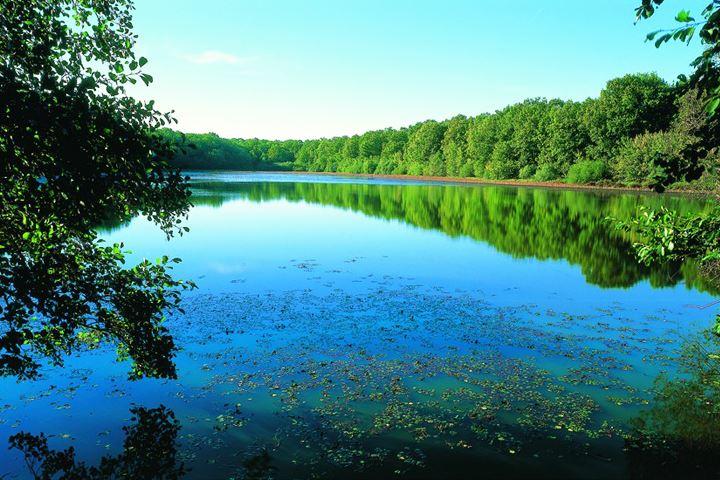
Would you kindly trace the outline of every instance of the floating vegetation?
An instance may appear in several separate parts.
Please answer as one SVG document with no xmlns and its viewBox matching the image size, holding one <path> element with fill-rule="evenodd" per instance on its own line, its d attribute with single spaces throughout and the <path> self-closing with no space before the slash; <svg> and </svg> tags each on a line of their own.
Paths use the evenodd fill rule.
<svg viewBox="0 0 720 480">
<path fill-rule="evenodd" d="M 168 319 L 182 348 L 178 361 L 181 381 L 165 383 L 168 404 L 177 414 L 181 425 L 178 457 L 193 470 L 216 473 L 224 478 L 315 478 L 363 476 L 433 477 L 440 469 L 459 478 L 477 466 L 505 473 L 511 460 L 518 475 L 562 463 L 556 475 L 572 476 L 576 465 L 591 465 L 611 477 L 625 471 L 624 449 L 634 433 L 632 420 L 655 398 L 651 382 L 644 386 L 636 380 L 672 363 L 680 343 L 672 322 L 660 328 L 649 319 L 637 318 L 618 308 L 578 316 L 534 306 L 500 307 L 488 303 L 478 294 L 456 291 L 451 293 L 409 285 L 399 290 L 376 284 L 372 290 L 360 294 L 337 290 L 322 296 L 308 290 L 275 293 L 198 295 L 187 298 L 185 316 Z M 77 370 L 67 384 L 24 396 L 26 402 L 46 399 L 56 409 L 69 412 L 79 389 L 93 388 L 74 379 L 94 377 L 94 372 Z M 111 376 L 99 393 L 107 399 L 122 401 L 136 385 Z M 108 449 L 113 435 L 104 435 L 97 445 Z M 305 260 L 297 268 L 311 268 Z"/>
<path fill-rule="evenodd" d="M 551 320 L 534 306 L 496 307 L 468 293 L 433 291 L 411 286 L 401 292 L 381 288 L 359 296 L 338 290 L 320 297 L 309 291 L 259 295 L 198 296 L 189 304 L 190 318 L 199 329 L 185 329 L 188 345 L 212 346 L 184 352 L 211 374 L 203 391 L 220 392 L 235 403 L 217 417 L 216 430 L 244 438 L 276 460 L 274 473 L 279 479 L 301 473 L 322 476 L 363 471 L 421 476 L 440 452 L 462 452 L 463 458 L 482 463 L 491 458 L 520 457 L 531 466 L 559 456 L 581 462 L 620 461 L 630 419 L 652 399 L 652 392 L 630 382 L 627 374 L 646 368 L 647 358 L 671 358 L 678 344 L 655 338 L 668 332 L 646 328 L 647 320 L 624 317 L 621 311 L 606 310 L 597 315 L 576 316 L 552 312 Z M 253 332 L 250 338 L 230 332 Z M 237 421 L 240 402 L 243 414 Z"/>
</svg>

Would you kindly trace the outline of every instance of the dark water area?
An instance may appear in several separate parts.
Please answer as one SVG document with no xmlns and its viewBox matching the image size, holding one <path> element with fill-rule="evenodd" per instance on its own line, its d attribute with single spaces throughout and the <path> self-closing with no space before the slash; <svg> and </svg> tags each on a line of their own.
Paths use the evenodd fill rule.
<svg viewBox="0 0 720 480">
<path fill-rule="evenodd" d="M 689 375 L 680 365 L 680 354 L 714 322 L 713 293 L 690 264 L 649 268 L 634 262 L 631 241 L 607 218 L 630 219 L 640 206 L 697 212 L 709 207 L 708 200 L 700 197 L 412 182 L 303 175 L 194 172 L 190 234 L 171 240 L 142 218 L 103 229 L 107 242 L 125 242 L 133 260 L 168 255 L 184 259 L 174 273 L 199 285 L 183 299 L 186 313 L 166 321 L 178 344 L 178 380 L 127 380 L 127 364 L 117 361 L 111 348 L 88 351 L 69 358 L 65 368 L 45 368 L 43 379 L 33 382 L 0 381 L 0 440 L 23 431 L 47 435 L 51 449 L 74 448 L 78 459 L 93 465 L 106 455 L 127 462 L 158 454 L 187 478 L 466 478 L 470 477 L 617 478 L 657 475 L 657 462 L 628 448 L 627 439 L 639 417 L 674 410 L 658 408 L 655 387 L 659 378 L 683 380 Z M 17 449 L 0 449 L 0 479 L 33 478 Z"/>
</svg>

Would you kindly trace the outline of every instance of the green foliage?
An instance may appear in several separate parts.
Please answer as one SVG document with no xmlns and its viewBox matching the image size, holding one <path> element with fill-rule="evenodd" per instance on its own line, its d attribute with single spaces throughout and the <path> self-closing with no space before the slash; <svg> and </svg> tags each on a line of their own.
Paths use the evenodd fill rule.
<svg viewBox="0 0 720 480">
<path fill-rule="evenodd" d="M 503 134 L 511 146 L 510 156 L 505 159 L 505 163 L 514 164 L 513 168 L 518 172 L 525 166 L 536 165 L 546 142 L 547 130 L 550 119 L 551 112 L 561 106 L 563 102 L 558 100 L 548 101 L 544 99 L 531 99 L 507 108 L 503 111 L 501 124 L 508 124 Z"/>
<path fill-rule="evenodd" d="M 664 132 L 646 133 L 623 141 L 617 155 L 613 166 L 615 179 L 626 185 L 652 186 L 660 184 L 667 184 L 672 180 L 684 180 L 688 177 L 695 177 L 696 166 L 691 163 L 684 152 L 693 147 L 697 142 L 697 138 L 678 132 L 670 131 Z"/>
<path fill-rule="evenodd" d="M 411 132 L 408 139 L 404 152 L 403 160 L 408 166 L 408 173 L 415 175 L 422 175 L 426 165 L 434 154 L 440 153 L 441 144 L 446 126 L 434 121 L 429 121 L 410 128 Z"/>
<path fill-rule="evenodd" d="M 697 89 L 705 99 L 705 109 L 710 115 L 714 115 L 720 105 L 720 71 L 718 67 L 717 59 L 720 54 L 720 4 L 716 1 L 710 1 L 701 12 L 703 20 L 697 21 L 688 10 L 682 10 L 677 14 L 675 19 L 680 25 L 672 29 L 660 30 L 652 32 L 647 35 L 647 41 L 653 41 L 657 48 L 670 41 L 678 41 L 689 43 L 695 35 L 699 37 L 704 48 L 701 54 L 693 60 L 691 64 L 695 70 L 690 77 L 681 77 L 682 81 Z M 637 20 L 653 17 L 657 7 L 662 4 L 664 0 L 642 0 L 641 4 L 636 10 Z"/>
<path fill-rule="evenodd" d="M 593 142 L 589 156 L 593 158 L 611 160 L 619 143 L 625 138 L 629 138 L 647 132 L 655 132 L 666 129 L 669 125 L 674 112 L 672 90 L 668 84 L 655 74 L 634 74 L 611 80 L 596 101 L 589 103 L 585 118 L 590 138 Z"/>
<path fill-rule="evenodd" d="M 382 150 L 382 144 L 383 142 L 382 133 L 378 131 L 372 131 L 366 133 L 361 136 L 359 144 L 359 154 L 363 157 L 375 157 L 379 156 Z"/>
<path fill-rule="evenodd" d="M 716 477 L 720 468 L 716 453 L 720 446 L 718 398 L 720 391 L 720 316 L 716 316 L 716 326 L 707 331 L 704 340 L 690 342 L 682 359 L 685 367 L 685 377 L 675 382 L 660 376 L 655 404 L 636 419 L 636 429 L 627 441 L 631 471 L 639 466 L 643 476 L 654 477 L 693 476 L 707 478 Z M 623 146 L 617 167 L 618 173 L 625 177 L 642 177 L 660 191 L 672 183 L 700 176 L 703 169 L 713 174 L 709 164 L 716 162 L 718 132 L 716 111 L 720 101 L 720 73 L 717 67 L 717 58 L 720 51 L 720 3 L 713 1 L 702 12 L 705 21 L 696 22 L 688 10 L 679 11 L 675 19 L 682 25 L 672 30 L 651 32 L 646 38 L 658 47 L 671 40 L 689 42 L 698 28 L 705 50 L 693 63 L 695 70 L 690 79 L 681 76 L 680 85 L 683 94 L 676 99 L 677 112 L 670 131 L 637 137 Z M 703 281 L 716 288 L 720 285 L 720 206 L 716 204 L 712 211 L 699 215 L 684 215 L 669 209 L 641 210 L 640 215 L 630 222 L 620 222 L 618 226 L 638 238 L 634 245 L 638 259 L 647 265 L 690 260 L 699 264 Z M 664 0 L 643 0 L 636 12 L 638 19 L 651 17 Z"/>
<path fill-rule="evenodd" d="M 675 18 L 682 25 L 672 30 L 651 32 L 646 39 L 654 40 L 657 47 L 671 40 L 689 41 L 698 29 L 705 51 L 691 64 L 695 69 L 690 78 L 680 77 L 681 94 L 676 101 L 677 113 L 673 121 L 671 133 L 662 137 L 638 139 L 636 149 L 628 146 L 622 160 L 628 166 L 621 169 L 627 175 L 629 169 L 643 158 L 660 164 L 660 175 L 655 173 L 656 167 L 649 173 L 655 188 L 661 190 L 675 182 L 699 177 L 704 171 L 714 175 L 717 161 L 718 127 L 715 112 L 720 101 L 720 73 L 717 68 L 716 58 L 720 50 L 720 4 L 711 1 L 702 12 L 705 21 L 695 22 L 689 11 L 683 10 Z M 646 263 L 671 261 L 679 259 L 694 259 L 700 262 L 704 272 L 714 282 L 718 282 L 718 266 L 720 262 L 720 245 L 718 240 L 720 228 L 720 206 L 705 215 L 685 216 L 668 210 L 644 211 L 632 224 L 621 224 L 621 227 L 635 232 L 640 239 L 635 246 L 640 260 Z M 650 18 L 663 0 L 644 0 L 636 10 L 637 19 Z"/>
<path fill-rule="evenodd" d="M 448 121 L 446 130 L 442 140 L 442 156 L 445 160 L 447 175 L 456 177 L 461 175 L 462 168 L 467 158 L 467 143 L 466 138 L 469 121 L 464 115 L 459 115 Z"/>
<path fill-rule="evenodd" d="M 188 149 L 175 160 L 175 165 L 189 169 L 209 169 L 264 170 L 287 169 L 306 171 L 465 177 L 496 179 L 534 179 L 542 181 L 575 178 L 584 183 L 606 179 L 611 172 L 614 180 L 622 184 L 658 187 L 657 182 L 693 181 L 713 168 L 719 128 L 704 115 L 703 99 L 695 92 L 672 88 L 655 74 L 634 74 L 611 80 L 598 99 L 589 99 L 583 102 L 531 99 L 509 106 L 497 112 L 469 118 L 459 115 L 443 122 L 431 120 L 405 128 L 370 131 L 361 135 L 301 141 L 225 140 L 211 134 L 187 136 L 186 142 L 197 145 L 197 151 Z M 601 163 L 587 164 L 586 160 L 603 161 L 608 168 L 599 168 Z M 683 139 L 688 141 L 682 149 Z"/>
<path fill-rule="evenodd" d="M 432 154 L 429 159 L 428 163 L 422 171 L 422 175 L 433 176 L 445 176 L 447 172 L 446 171 L 445 164 L 443 160 L 442 153 L 439 151 Z"/>
<path fill-rule="evenodd" d="M 164 258 L 155 263 L 146 261 L 125 269 L 123 245 L 103 245 L 93 229 L 108 218 L 124 220 L 143 214 L 170 235 L 184 232 L 181 222 L 189 208 L 189 192 L 185 177 L 167 163 L 174 149 L 157 130 L 173 121 L 172 116 L 155 110 L 152 102 L 142 103 L 126 95 L 127 84 L 152 82 L 152 77 L 144 70 L 147 60 L 132 53 L 136 38 L 132 31 L 132 3 L 128 0 L 84 1 L 0 0 L 0 219 L 0 374 L 28 378 L 36 376 L 43 360 L 57 364 L 89 340 L 114 343 L 122 355 L 133 360 L 131 376 L 175 377 L 173 338 L 162 324 L 165 314 L 179 308 L 180 292 L 192 286 L 170 277 L 171 265 L 180 260 Z"/>
<path fill-rule="evenodd" d="M 720 446 L 717 399 L 720 392 L 720 315 L 714 327 L 706 332 L 705 341 L 691 342 L 684 356 L 686 378 L 676 382 L 660 377 L 656 404 L 637 419 L 635 432 L 628 441 L 630 458 L 639 457 L 638 465 L 661 463 L 663 475 L 717 476 L 719 466 L 715 454 Z M 693 63 L 695 70 L 690 79 L 680 78 L 684 94 L 677 99 L 677 112 L 670 132 L 636 139 L 633 145 L 626 145 L 620 162 L 621 170 L 627 176 L 632 168 L 653 165 L 643 171 L 659 191 L 678 180 L 697 178 L 704 169 L 714 174 L 709 163 L 716 163 L 718 133 L 716 111 L 720 101 L 720 73 L 717 67 L 717 58 L 720 51 L 720 3 L 713 1 L 703 11 L 704 22 L 696 22 L 687 10 L 680 11 L 675 20 L 683 25 L 673 30 L 652 32 L 646 39 L 655 41 L 657 47 L 671 40 L 689 42 L 698 28 L 705 50 Z M 643 210 L 632 222 L 620 222 L 619 228 L 629 231 L 638 238 L 634 245 L 639 260 L 647 265 L 690 260 L 699 264 L 703 281 L 716 288 L 720 285 L 720 206 L 716 204 L 712 211 L 701 215 L 684 215 L 669 209 Z M 663 0 L 644 0 L 636 10 L 638 19 L 651 17 Z"/>
<path fill-rule="evenodd" d="M 628 223 L 620 223 L 619 228 L 628 231 L 640 239 L 634 244 L 639 260 L 645 264 L 664 263 L 671 261 L 683 261 L 687 259 L 698 259 L 704 262 L 717 262 L 720 258 L 720 206 L 716 206 L 715 210 L 699 215 L 682 215 L 677 212 L 663 208 L 656 210 L 642 210 L 640 215 Z"/>
<path fill-rule="evenodd" d="M 198 134 L 185 134 L 167 129 L 161 129 L 160 134 L 175 147 L 176 151 L 172 162 L 175 167 L 186 170 L 242 170 L 246 171 L 263 170 L 286 170 L 291 168 L 302 145 L 301 141 L 294 140 L 284 141 L 275 141 L 255 139 L 224 139 L 214 133 Z"/>
<path fill-rule="evenodd" d="M 534 179 L 538 181 L 551 181 L 556 180 L 564 176 L 559 172 L 554 165 L 547 163 L 539 165 L 534 175 Z"/>
<path fill-rule="evenodd" d="M 538 180 L 552 180 L 565 177 L 571 165 L 579 159 L 584 157 L 591 144 L 587 127 L 584 121 L 584 113 L 593 102 L 578 103 L 571 101 L 549 111 L 549 116 L 546 134 L 543 147 L 538 157 Z"/>
<path fill-rule="evenodd" d="M 599 160 L 582 160 L 570 167 L 567 176 L 567 182 L 583 184 L 597 182 L 607 177 L 607 167 L 603 161 Z"/>
<path fill-rule="evenodd" d="M 499 141 L 494 147 L 490 162 L 485 167 L 485 177 L 492 179 L 506 179 L 517 178 L 518 172 L 518 167 L 517 162 L 513 161 L 514 151 L 511 144 L 507 141 Z"/>
<path fill-rule="evenodd" d="M 493 115 L 483 115 L 473 119 L 468 127 L 467 136 L 467 149 L 468 161 L 472 168 L 473 176 L 479 177 L 483 177 L 486 165 L 490 163 L 494 147 L 497 141 L 497 134 L 498 114 Z"/>
<path fill-rule="evenodd" d="M 536 170 L 536 169 L 535 165 L 526 165 L 520 169 L 518 177 L 520 179 L 531 179 L 535 176 Z"/>
</svg>

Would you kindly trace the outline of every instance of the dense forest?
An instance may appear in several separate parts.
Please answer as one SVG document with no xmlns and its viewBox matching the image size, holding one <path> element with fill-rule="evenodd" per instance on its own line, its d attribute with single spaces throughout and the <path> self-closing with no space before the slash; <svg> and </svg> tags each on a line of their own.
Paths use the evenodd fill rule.
<svg viewBox="0 0 720 480">
<path fill-rule="evenodd" d="M 700 180 L 700 184 L 714 185 L 714 167 L 716 163 L 717 121 L 709 121 L 704 107 L 705 99 L 681 84 L 671 85 L 654 73 L 629 74 L 609 81 L 598 97 L 581 102 L 539 98 L 526 100 L 490 114 L 467 117 L 460 115 L 445 121 L 428 120 L 406 128 L 377 130 L 358 135 L 302 141 L 298 140 L 224 139 L 214 134 L 186 134 L 185 141 L 189 147 L 175 157 L 174 164 L 185 169 L 281 170 L 464 177 L 473 177 L 496 180 L 517 179 L 579 183 L 613 183 L 631 186 L 661 185 L 667 179 Z M 184 137 L 181 133 L 165 130 L 163 134 L 180 143 Z"/>
</svg>

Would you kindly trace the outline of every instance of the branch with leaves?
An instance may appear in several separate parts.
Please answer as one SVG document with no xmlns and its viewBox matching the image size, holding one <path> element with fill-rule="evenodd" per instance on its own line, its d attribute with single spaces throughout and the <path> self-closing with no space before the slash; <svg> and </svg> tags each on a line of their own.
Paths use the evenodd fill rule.
<svg viewBox="0 0 720 480">
<path fill-rule="evenodd" d="M 33 379 L 44 362 L 62 365 L 64 357 L 92 341 L 115 345 L 121 357 L 132 360 L 131 376 L 175 377 L 173 340 L 163 322 L 168 313 L 179 310 L 180 292 L 194 285 L 171 278 L 172 261 L 166 258 L 126 268 L 123 245 L 105 245 L 94 230 L 109 218 L 124 220 L 143 214 L 170 236 L 188 231 L 182 224 L 190 206 L 187 178 L 168 164 L 176 149 L 157 130 L 175 121 L 171 113 L 157 111 L 153 102 L 141 102 L 127 95 L 126 85 L 142 82 L 148 85 L 153 79 L 145 70 L 148 60 L 133 53 L 137 36 L 133 32 L 131 0 L 22 0 L 0 0 L 0 217 L 0 374 Z"/>
<path fill-rule="evenodd" d="M 701 11 L 702 20 L 696 20 L 689 10 L 681 10 L 674 19 L 681 24 L 675 28 L 658 30 L 647 34 L 647 41 L 653 41 L 658 48 L 664 44 L 674 40 L 689 43 L 697 34 L 704 48 L 703 52 L 691 64 L 696 71 L 689 77 L 682 76 L 681 81 L 697 89 L 707 98 L 706 109 L 710 115 L 714 115 L 720 105 L 720 72 L 717 67 L 720 53 L 720 0 L 713 0 Z M 642 0 L 642 4 L 636 8 L 636 16 L 637 20 L 647 19 L 653 16 L 659 6 L 663 4 L 665 0 Z"/>
</svg>

